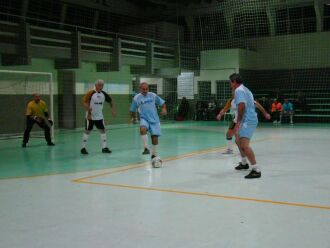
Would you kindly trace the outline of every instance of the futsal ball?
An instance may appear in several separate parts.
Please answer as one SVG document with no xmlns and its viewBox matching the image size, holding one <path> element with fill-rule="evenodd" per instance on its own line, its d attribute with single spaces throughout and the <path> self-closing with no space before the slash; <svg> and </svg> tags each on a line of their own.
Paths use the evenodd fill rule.
<svg viewBox="0 0 330 248">
<path fill-rule="evenodd" d="M 162 160 L 158 157 L 154 157 L 151 161 L 152 167 L 157 168 L 161 168 L 162 166 Z"/>
</svg>

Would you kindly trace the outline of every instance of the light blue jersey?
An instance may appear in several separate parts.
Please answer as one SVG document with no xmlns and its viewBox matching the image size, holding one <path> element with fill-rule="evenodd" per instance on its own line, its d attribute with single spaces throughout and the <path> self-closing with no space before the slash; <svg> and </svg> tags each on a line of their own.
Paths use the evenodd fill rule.
<svg viewBox="0 0 330 248">
<path fill-rule="evenodd" d="M 257 114 L 255 110 L 255 104 L 253 95 L 250 90 L 243 85 L 242 85 L 235 89 L 235 103 L 237 107 L 240 103 L 245 103 L 245 111 L 243 115 L 242 123 L 253 124 L 257 124 L 258 122 Z"/>
<path fill-rule="evenodd" d="M 150 92 L 148 92 L 144 97 L 144 95 L 140 93 L 136 95 L 133 99 L 130 110 L 131 112 L 135 112 L 139 107 L 140 113 L 140 118 L 150 123 L 158 123 L 160 122 L 159 117 L 157 111 L 156 105 L 162 106 L 165 102 L 164 100 L 154 93 Z"/>
<path fill-rule="evenodd" d="M 286 112 L 292 112 L 293 110 L 293 106 L 291 102 L 287 102 L 289 103 L 284 103 L 283 106 L 283 110 Z"/>
</svg>

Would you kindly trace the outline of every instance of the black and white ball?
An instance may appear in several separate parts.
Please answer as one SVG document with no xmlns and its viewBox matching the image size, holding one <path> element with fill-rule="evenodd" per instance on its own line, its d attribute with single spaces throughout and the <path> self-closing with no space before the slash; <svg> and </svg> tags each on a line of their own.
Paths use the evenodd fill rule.
<svg viewBox="0 0 330 248">
<path fill-rule="evenodd" d="M 160 157 L 155 157 L 151 160 L 151 164 L 153 168 L 161 168 L 162 166 L 162 159 L 161 161 Z"/>
</svg>

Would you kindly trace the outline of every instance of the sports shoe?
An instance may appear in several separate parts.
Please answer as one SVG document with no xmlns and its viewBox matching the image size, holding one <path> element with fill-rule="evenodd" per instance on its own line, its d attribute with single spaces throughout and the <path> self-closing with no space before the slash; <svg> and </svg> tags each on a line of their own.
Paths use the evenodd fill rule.
<svg viewBox="0 0 330 248">
<path fill-rule="evenodd" d="M 142 151 L 142 155 L 146 155 L 150 154 L 150 150 L 146 148 L 145 148 L 143 152 Z"/>
<path fill-rule="evenodd" d="M 22 143 L 22 147 L 25 148 L 26 148 L 26 143 Z"/>
<path fill-rule="evenodd" d="M 102 153 L 112 153 L 111 149 L 110 151 L 108 147 L 107 147 L 102 149 Z"/>
<path fill-rule="evenodd" d="M 81 154 L 87 155 L 88 153 L 87 149 L 86 148 L 82 148 L 81 150 Z"/>
<path fill-rule="evenodd" d="M 245 177 L 246 179 L 250 179 L 259 178 L 261 177 L 261 172 L 257 172 L 256 170 L 251 170 L 251 172 L 247 175 Z"/>
<path fill-rule="evenodd" d="M 233 154 L 233 149 L 228 149 L 221 154 L 225 154 L 223 155 L 232 154 Z"/>
<path fill-rule="evenodd" d="M 237 170 L 244 170 L 249 169 L 249 164 L 248 163 L 245 165 L 241 164 L 243 163 L 241 162 L 238 164 L 239 165 L 234 168 Z"/>
<path fill-rule="evenodd" d="M 156 155 L 152 155 L 151 158 L 152 159 L 156 157 Z"/>
<path fill-rule="evenodd" d="M 52 142 L 47 143 L 48 146 L 54 146 L 56 145 Z"/>
</svg>

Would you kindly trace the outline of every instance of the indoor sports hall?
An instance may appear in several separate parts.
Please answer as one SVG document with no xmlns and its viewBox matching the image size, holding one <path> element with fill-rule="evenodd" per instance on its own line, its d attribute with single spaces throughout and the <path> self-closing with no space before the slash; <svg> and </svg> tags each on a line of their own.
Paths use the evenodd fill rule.
<svg viewBox="0 0 330 248">
<path fill-rule="evenodd" d="M 259 247 L 330 248 L 330 169 L 329 165 L 330 125 L 330 0 L 145 0 L 57 0 L 0 0 L 0 9 L 0 234 L 0 248 L 56 248 L 60 247 L 171 248 Z M 259 123 L 251 136 L 245 136 L 242 130 L 251 124 L 248 110 Z M 253 150 L 254 156 L 244 147 L 245 141 Z M 146 113 L 152 113 L 152 118 L 159 118 L 160 126 Z M 244 101 L 239 93 L 244 86 Z M 254 177 L 245 178 L 255 170 Z"/>
</svg>

